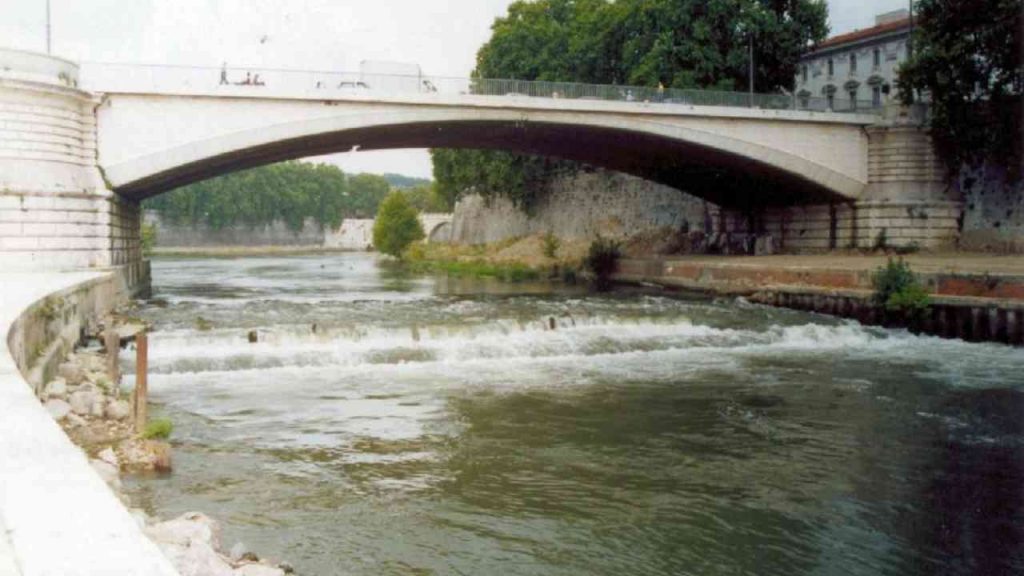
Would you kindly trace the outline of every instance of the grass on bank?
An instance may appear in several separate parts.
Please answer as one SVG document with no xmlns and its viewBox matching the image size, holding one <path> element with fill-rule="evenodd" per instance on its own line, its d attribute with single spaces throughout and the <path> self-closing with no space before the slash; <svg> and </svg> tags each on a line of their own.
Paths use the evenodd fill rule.
<svg viewBox="0 0 1024 576">
<path fill-rule="evenodd" d="M 471 246 L 415 243 L 406 250 L 402 260 L 414 272 L 441 273 L 456 277 L 491 278 L 507 282 L 523 282 L 545 280 L 557 280 L 571 283 L 576 281 L 582 265 L 578 260 L 551 257 L 541 253 L 548 251 L 542 239 L 529 237 L 511 239 L 491 244 Z"/>
<path fill-rule="evenodd" d="M 173 431 L 173 423 L 168 419 L 154 419 L 146 424 L 145 428 L 141 435 L 145 439 L 168 440 Z"/>
</svg>

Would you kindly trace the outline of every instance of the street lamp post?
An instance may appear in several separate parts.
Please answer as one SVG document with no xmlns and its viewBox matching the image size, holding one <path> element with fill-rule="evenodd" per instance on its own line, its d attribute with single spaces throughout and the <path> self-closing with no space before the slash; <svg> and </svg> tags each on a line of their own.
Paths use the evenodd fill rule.
<svg viewBox="0 0 1024 576">
<path fill-rule="evenodd" d="M 754 103 L 754 60 L 753 37 L 752 33 L 748 38 L 748 43 L 749 55 L 748 59 L 749 77 L 749 84 L 750 106 L 753 107 Z"/>
<path fill-rule="evenodd" d="M 50 0 L 46 0 L 46 37 L 47 55 L 52 54 L 51 47 L 51 19 Z"/>
</svg>

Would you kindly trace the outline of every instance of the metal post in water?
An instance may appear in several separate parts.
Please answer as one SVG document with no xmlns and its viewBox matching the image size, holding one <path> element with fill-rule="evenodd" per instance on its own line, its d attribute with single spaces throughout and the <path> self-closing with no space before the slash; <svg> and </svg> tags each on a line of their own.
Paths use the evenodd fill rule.
<svg viewBox="0 0 1024 576">
<path fill-rule="evenodd" d="M 120 341 L 120 334 L 111 326 L 104 331 L 104 344 L 107 354 L 107 372 L 113 386 L 117 389 L 120 379 L 119 361 Z"/>
<path fill-rule="evenodd" d="M 142 433 L 145 429 L 147 417 L 147 408 L 148 386 L 147 382 L 148 362 L 148 339 L 145 331 L 140 331 L 136 337 L 136 380 L 134 394 L 133 412 L 135 419 L 135 428 L 137 433 Z"/>
</svg>

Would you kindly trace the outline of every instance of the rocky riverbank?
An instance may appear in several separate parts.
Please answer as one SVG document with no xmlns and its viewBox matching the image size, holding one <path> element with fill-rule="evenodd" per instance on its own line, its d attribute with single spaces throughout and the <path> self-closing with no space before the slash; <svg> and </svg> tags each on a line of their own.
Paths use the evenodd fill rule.
<svg viewBox="0 0 1024 576">
<path fill-rule="evenodd" d="M 190 512 L 173 519 L 165 520 L 149 516 L 144 510 L 132 507 L 130 500 L 121 490 L 121 474 L 150 473 L 170 473 L 172 468 L 171 445 L 164 440 L 144 438 L 136 433 L 129 399 L 117 383 L 112 381 L 107 370 L 105 355 L 98 349 L 81 349 L 71 354 L 59 365 L 56 376 L 46 384 L 41 395 L 45 408 L 63 429 L 71 440 L 85 452 L 92 466 L 134 516 L 143 531 L 171 561 L 182 576 L 282 576 L 293 571 L 290 565 L 260 559 L 238 542 L 227 551 L 222 547 L 221 528 L 215 520 L 199 512 Z"/>
</svg>

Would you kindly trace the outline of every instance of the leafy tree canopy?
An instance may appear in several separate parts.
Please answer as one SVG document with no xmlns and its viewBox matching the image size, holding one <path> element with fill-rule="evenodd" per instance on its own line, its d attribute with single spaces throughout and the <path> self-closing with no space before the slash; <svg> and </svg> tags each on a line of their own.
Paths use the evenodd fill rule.
<svg viewBox="0 0 1024 576">
<path fill-rule="evenodd" d="M 448 199 L 438 194 L 437 187 L 429 182 L 408 188 L 402 190 L 410 204 L 420 212 L 425 213 L 441 213 L 450 212 L 454 206 L 448 203 Z"/>
<path fill-rule="evenodd" d="M 899 86 L 902 99 L 907 103 L 913 102 L 917 92 L 929 95 L 932 118 L 932 132 L 938 151 L 952 171 L 964 164 L 975 164 L 985 159 L 994 160 L 1019 173 L 1022 159 L 1024 76 L 1021 69 L 1024 50 L 1024 9 L 1020 0 L 917 0 L 912 58 L 901 68 Z"/>
<path fill-rule="evenodd" d="M 397 190 L 388 194 L 380 206 L 373 228 L 373 240 L 374 246 L 378 251 L 400 258 L 407 247 L 414 242 L 424 238 L 425 234 L 418 218 L 418 211 L 409 202 L 406 194 Z"/>
<path fill-rule="evenodd" d="M 754 43 L 755 91 L 769 92 L 792 86 L 799 58 L 809 43 L 822 40 L 827 34 L 827 5 L 821 0 L 520 0 L 511 3 L 507 15 L 494 21 L 491 39 L 479 50 L 474 77 L 637 85 L 650 87 L 701 88 L 745 91 L 748 77 L 748 43 Z M 567 170 L 572 164 L 495 151 L 438 151 L 432 152 L 435 176 L 440 194 L 452 200 L 471 187 L 484 194 L 494 190 L 508 195 L 519 205 L 528 209 L 542 187 L 536 186 L 553 172 Z"/>
<path fill-rule="evenodd" d="M 312 218 L 325 227 L 338 227 L 344 218 L 373 218 L 380 203 L 390 190 L 388 182 L 381 176 L 360 174 L 348 177 L 336 166 L 301 162 L 285 162 L 234 173 L 189 185 L 145 201 L 144 208 L 156 210 L 166 221 L 189 224 L 204 224 L 217 229 L 238 224 L 252 226 L 264 225 L 282 219 L 293 230 L 301 229 L 306 219 Z"/>
</svg>

